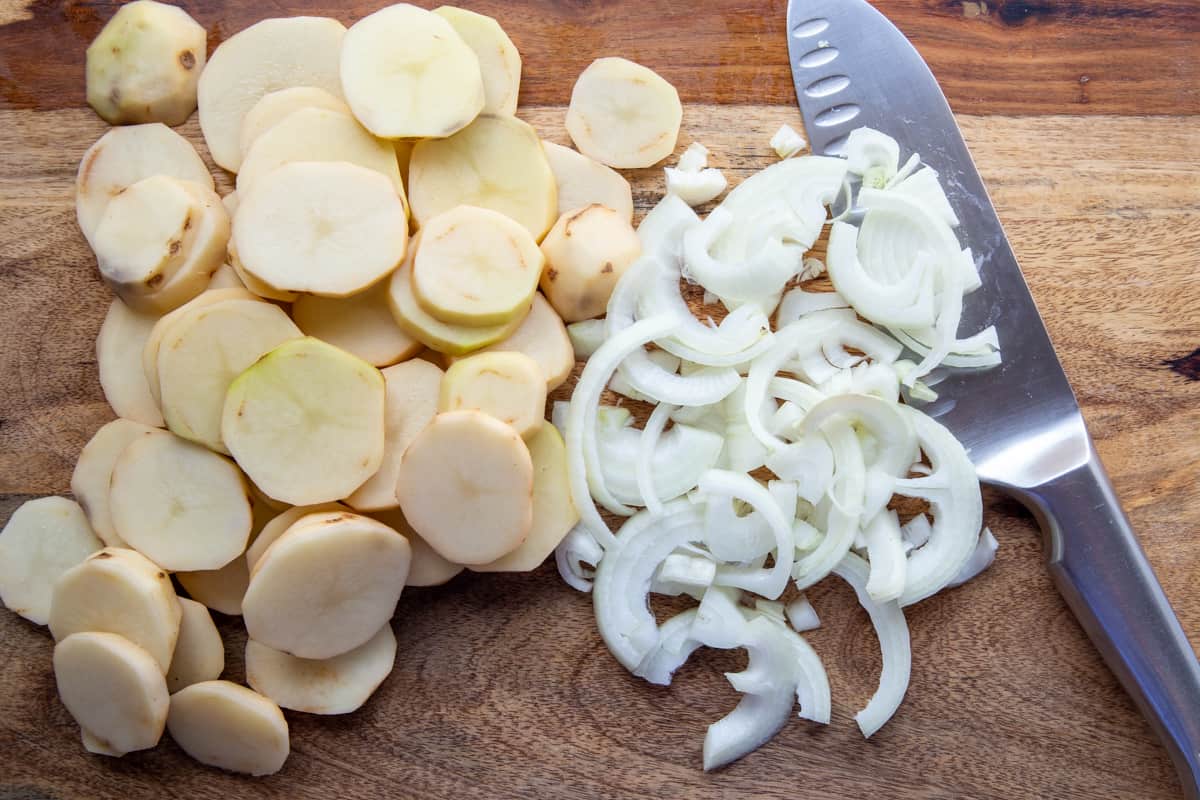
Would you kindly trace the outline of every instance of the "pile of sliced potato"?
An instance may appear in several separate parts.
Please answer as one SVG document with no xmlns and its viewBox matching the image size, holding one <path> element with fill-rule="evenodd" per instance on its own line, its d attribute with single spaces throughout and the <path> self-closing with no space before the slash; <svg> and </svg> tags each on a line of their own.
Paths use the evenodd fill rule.
<svg viewBox="0 0 1200 800">
<path fill-rule="evenodd" d="M 123 6 L 88 51 L 88 100 L 113 127 L 84 154 L 75 185 L 79 225 L 96 255 L 100 275 L 116 294 L 96 341 L 101 387 L 118 418 L 100 428 L 82 450 L 70 485 L 76 499 L 41 498 L 18 508 L 0 534 L 0 600 L 29 621 L 50 626 L 59 691 L 90 752 L 114 756 L 155 746 L 166 729 L 186 753 L 205 764 L 256 775 L 278 772 L 289 754 L 288 727 L 280 708 L 316 714 L 350 713 L 366 702 L 392 669 L 397 647 L 391 621 L 403 588 L 443 584 L 462 571 L 526 571 L 538 568 L 578 520 L 567 481 L 565 445 L 545 416 L 548 393 L 566 382 L 576 362 L 564 322 L 601 315 L 618 277 L 638 254 L 628 181 L 588 156 L 543 140 L 516 112 L 522 62 L 516 48 L 495 19 L 449 6 L 430 12 L 404 3 L 382 9 L 349 27 L 328 18 L 267 19 L 224 40 L 205 65 L 205 32 L 184 11 L 149 0 Z M 614 166 L 646 165 L 673 152 L 680 126 L 675 91 L 643 66 L 607 58 L 585 72 L 572 98 L 568 127 L 581 149 Z M 210 611 L 244 617 L 247 688 L 223 680 L 225 649 Z M 197 106 L 207 152 L 237 183 L 225 196 L 192 143 L 171 130 Z M 630 116 L 611 101 L 626 96 L 666 106 Z"/>
</svg>

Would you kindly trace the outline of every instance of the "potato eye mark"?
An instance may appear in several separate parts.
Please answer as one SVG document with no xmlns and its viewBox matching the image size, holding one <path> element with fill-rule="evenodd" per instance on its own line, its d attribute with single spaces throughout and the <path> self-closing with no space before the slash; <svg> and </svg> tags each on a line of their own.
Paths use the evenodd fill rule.
<svg viewBox="0 0 1200 800">
<path fill-rule="evenodd" d="M 612 262 L 605 262 L 601 270 L 601 274 L 607 274 L 612 273 L 614 268 Z"/>
<path fill-rule="evenodd" d="M 185 70 L 190 70 L 195 66 L 196 60 L 195 55 L 189 50 L 183 50 L 179 56 L 179 61 Z"/>
<path fill-rule="evenodd" d="M 547 276 L 548 280 L 552 282 L 556 280 L 558 274 L 557 270 L 551 268 L 547 270 Z"/>
</svg>

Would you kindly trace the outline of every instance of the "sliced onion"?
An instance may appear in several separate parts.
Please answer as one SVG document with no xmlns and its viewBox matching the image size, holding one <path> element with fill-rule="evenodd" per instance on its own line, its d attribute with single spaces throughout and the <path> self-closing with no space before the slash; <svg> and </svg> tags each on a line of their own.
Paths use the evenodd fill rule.
<svg viewBox="0 0 1200 800">
<path fill-rule="evenodd" d="M 775 539 L 774 564 L 769 570 L 742 566 L 729 566 L 719 570 L 715 583 L 720 586 L 731 586 L 750 590 L 769 599 L 775 599 L 783 593 L 790 575 L 795 551 L 792 534 L 792 519 L 785 515 L 768 489 L 746 474 L 720 470 L 710 470 L 701 477 L 698 488 L 709 497 L 710 504 L 716 498 L 740 499 L 748 503 L 760 514 Z"/>
<path fill-rule="evenodd" d="M 787 619 L 792 628 L 799 633 L 818 629 L 821 623 L 818 614 L 806 595 L 802 594 L 787 605 L 785 611 Z"/>
<path fill-rule="evenodd" d="M 603 556 L 604 550 L 588 530 L 581 525 L 576 525 L 555 549 L 556 564 L 560 575 L 569 586 L 583 592 L 591 592 L 595 568 Z"/>
<path fill-rule="evenodd" d="M 694 488 L 703 472 L 717 465 L 724 443 L 719 434 L 689 425 L 677 424 L 658 437 L 648 469 L 652 475 L 657 499 L 663 502 L 679 497 Z M 641 505 L 646 501 L 637 480 L 637 470 L 643 433 L 632 427 L 601 430 L 598 444 L 601 466 L 605 484 L 614 497 L 624 504 Z"/>
<path fill-rule="evenodd" d="M 980 534 L 978 542 L 969 560 L 963 568 L 946 587 L 957 587 L 971 580 L 986 569 L 993 563 L 998 546 L 998 542 L 990 529 L 985 527 Z"/>
<path fill-rule="evenodd" d="M 828 441 L 834 456 L 835 480 L 818 508 L 823 508 L 826 520 L 825 535 L 818 546 L 809 553 L 797 559 L 793 571 L 793 577 L 798 588 L 802 590 L 823 579 L 849 551 L 859 528 L 865 479 L 865 468 L 860 444 L 849 422 L 843 418 L 836 417 L 824 423 L 821 429 Z"/>
<path fill-rule="evenodd" d="M 659 640 L 655 647 L 647 654 L 633 673 L 653 684 L 665 686 L 670 685 L 674 674 L 701 645 L 699 641 L 691 638 L 690 634 L 698 609 L 690 609 L 671 618 L 659 628 Z"/>
<path fill-rule="evenodd" d="M 798 287 L 790 290 L 784 294 L 776 314 L 776 323 L 780 328 L 808 314 L 818 311 L 836 308 L 848 308 L 850 305 L 843 296 L 836 291 L 828 292 L 808 292 Z"/>
<path fill-rule="evenodd" d="M 644 505 L 651 514 L 657 515 L 662 513 L 663 505 L 655 488 L 654 469 L 654 457 L 659 440 L 672 412 L 675 407 L 664 403 L 655 407 L 645 425 L 639 440 L 635 470 L 637 485 Z"/>
<path fill-rule="evenodd" d="M 866 587 L 867 592 L 875 602 L 888 602 L 900 598 L 904 588 L 907 562 L 896 512 L 885 510 L 874 515 L 863 529 L 870 571 Z"/>
<path fill-rule="evenodd" d="M 874 171 L 879 173 L 883 180 L 880 186 L 885 185 L 887 180 L 896 174 L 899 163 L 899 145 L 895 139 L 879 131 L 864 127 L 852 131 L 847 139 L 844 148 L 848 171 L 859 176 L 865 176 Z"/>
</svg>

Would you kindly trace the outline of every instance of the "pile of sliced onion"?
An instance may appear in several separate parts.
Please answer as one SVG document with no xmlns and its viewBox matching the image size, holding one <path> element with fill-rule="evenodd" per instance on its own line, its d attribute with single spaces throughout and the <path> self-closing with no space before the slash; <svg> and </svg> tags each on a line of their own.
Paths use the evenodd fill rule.
<svg viewBox="0 0 1200 800">
<path fill-rule="evenodd" d="M 703 750 L 703 769 L 719 768 L 763 745 L 785 724 L 797 702 L 801 718 L 828 723 L 831 691 L 821 660 L 799 633 L 821 624 L 805 596 L 783 597 L 834 576 L 850 583 L 879 636 L 883 666 L 877 692 L 855 718 L 865 736 L 871 736 L 895 714 L 908 688 L 911 654 L 903 607 L 970 579 L 990 565 L 997 542 L 982 525 L 982 502 L 976 473 L 961 443 L 915 404 L 937 396 L 922 379 L 938 368 L 991 366 L 1001 360 L 994 328 L 959 337 L 963 295 L 980 286 L 974 259 L 954 233 L 958 222 L 935 173 L 914 154 L 901 166 L 898 143 L 878 131 L 862 128 L 849 136 L 845 158 L 802 156 L 779 162 L 746 179 L 702 220 L 677 194 L 667 194 L 638 227 L 644 254 L 615 287 L 605 319 L 572 325 L 572 338 L 587 363 L 569 403 L 559 403 L 553 415 L 567 442 L 571 490 L 582 520 L 557 549 L 558 568 L 567 584 L 593 595 L 599 633 L 621 666 L 653 683 L 664 685 L 699 647 L 747 649 L 748 669 L 726 676 L 743 698 L 734 711 L 709 727 Z M 727 312 L 719 324 L 695 316 L 682 293 L 681 281 L 694 284 Z M 662 621 L 651 612 L 650 593 L 694 597 L 698 606 Z M 808 254 L 826 227 L 831 225 L 826 267 L 835 292 L 800 287 L 826 268 Z M 605 390 L 653 406 L 640 430 L 628 408 L 602 404 Z M 894 508 L 898 495 L 926 502 L 929 512 L 903 521 Z M 596 505 L 625 520 L 614 535 Z M 828 209 L 841 198 L 851 198 L 837 220 Z"/>
</svg>

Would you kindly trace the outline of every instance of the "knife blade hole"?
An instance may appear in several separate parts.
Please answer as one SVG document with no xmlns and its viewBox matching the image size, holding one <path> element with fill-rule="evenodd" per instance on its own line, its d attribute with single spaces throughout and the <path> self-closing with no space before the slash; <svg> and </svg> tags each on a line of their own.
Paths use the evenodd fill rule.
<svg viewBox="0 0 1200 800">
<path fill-rule="evenodd" d="M 844 75 L 833 75 L 815 81 L 805 88 L 804 92 L 808 96 L 814 98 L 823 98 L 837 93 L 843 90 L 850 85 L 850 79 Z"/>
<path fill-rule="evenodd" d="M 831 46 L 819 47 L 801 56 L 798 60 L 797 64 L 801 67 L 811 69 L 826 65 L 835 59 L 839 54 L 838 48 Z"/>
<path fill-rule="evenodd" d="M 819 113 L 814 119 L 814 124 L 820 127 L 834 127 L 853 121 L 861 112 L 861 107 L 855 104 L 850 103 L 834 106 Z"/>
<path fill-rule="evenodd" d="M 798 24 L 792 30 L 792 34 L 796 39 L 806 38 L 820 34 L 829 28 L 830 24 L 828 20 L 824 18 L 814 18 Z"/>
</svg>

